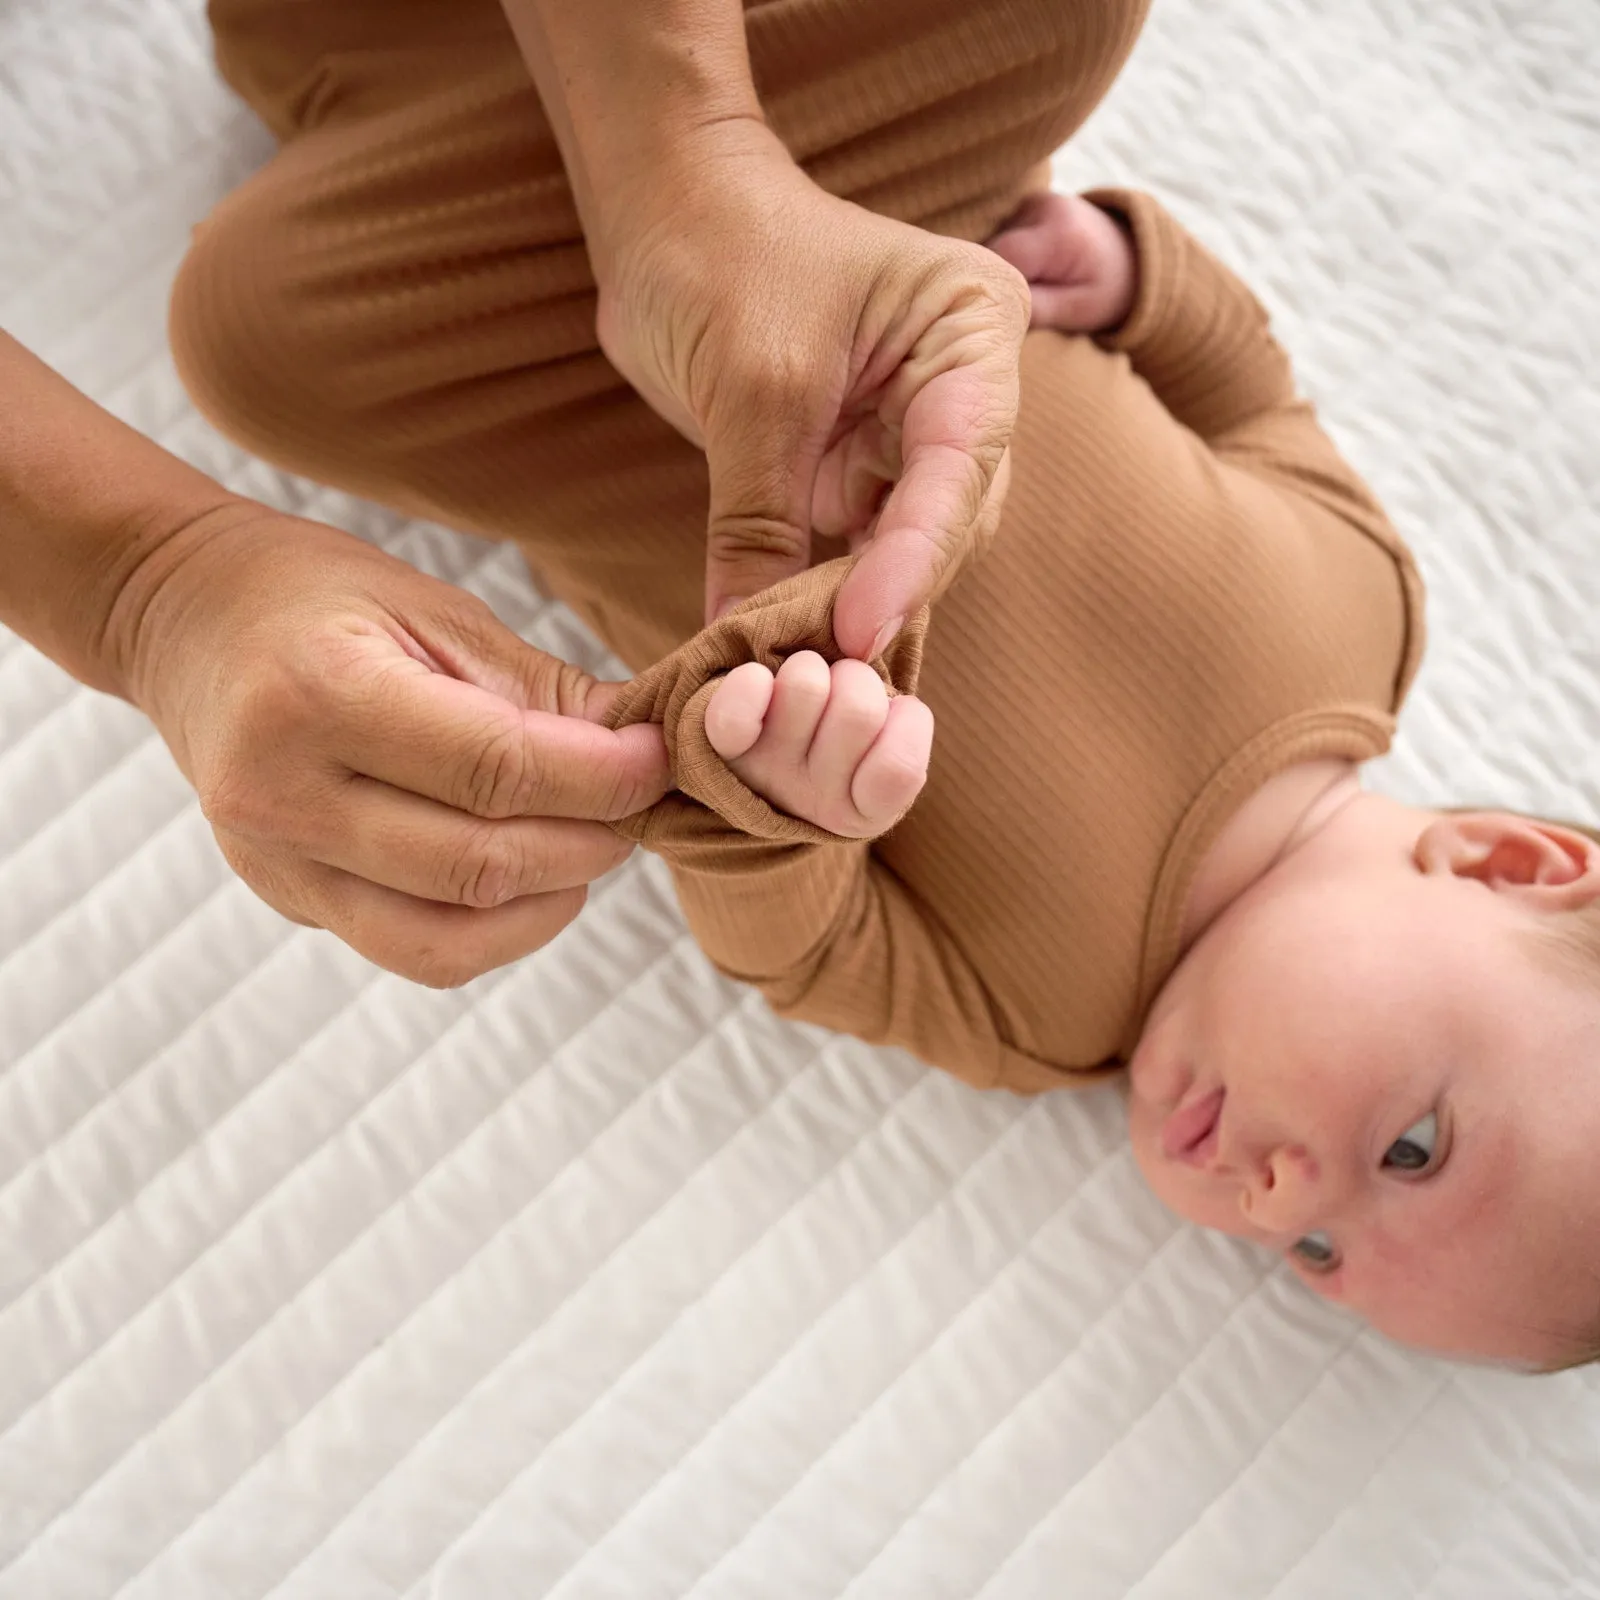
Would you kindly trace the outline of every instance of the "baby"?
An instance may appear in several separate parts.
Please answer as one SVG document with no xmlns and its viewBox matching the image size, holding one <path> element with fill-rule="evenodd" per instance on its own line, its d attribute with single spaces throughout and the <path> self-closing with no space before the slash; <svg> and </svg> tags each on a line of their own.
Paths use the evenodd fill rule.
<svg viewBox="0 0 1600 1600">
<path fill-rule="evenodd" d="M 904 1046 L 975 1082 L 1034 1092 L 1125 1062 L 1133 1150 L 1154 1191 L 1181 1216 L 1284 1252 L 1305 1281 L 1401 1341 L 1548 1369 L 1595 1357 L 1600 1338 L 1600 846 L 1586 831 L 1511 814 L 1417 809 L 1361 790 L 1359 764 L 1382 750 L 1420 652 L 1420 593 L 1411 561 L 1366 490 L 1320 431 L 1249 293 L 1145 196 L 1036 197 L 992 244 L 1033 284 L 1034 328 L 1026 351 L 1017 481 L 1060 502 L 1057 543 L 1018 550 L 999 538 L 874 665 L 837 658 L 826 624 L 842 561 L 750 602 L 636 683 L 617 720 L 663 720 L 682 789 L 636 827 L 668 859 L 695 934 L 721 968 L 760 986 L 779 1010 Z M 1030 377 L 1064 403 L 1030 411 Z"/>
</svg>

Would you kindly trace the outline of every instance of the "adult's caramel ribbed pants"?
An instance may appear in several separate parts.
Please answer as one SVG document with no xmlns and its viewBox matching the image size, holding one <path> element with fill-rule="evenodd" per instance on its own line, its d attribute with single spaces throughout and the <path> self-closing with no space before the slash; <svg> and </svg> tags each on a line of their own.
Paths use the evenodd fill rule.
<svg viewBox="0 0 1600 1600">
<path fill-rule="evenodd" d="M 633 394 L 597 348 L 594 286 L 557 146 L 496 0 L 210 0 L 220 70 L 282 140 L 281 152 L 202 224 L 175 288 L 171 329 L 180 371 L 202 411 L 253 452 L 300 474 L 480 535 L 518 540 L 542 584 L 572 605 L 632 668 L 649 665 L 700 627 L 708 492 L 704 459 Z M 746 25 L 758 91 L 772 127 L 820 186 L 871 209 L 943 233 L 978 241 L 1007 217 L 1042 161 L 1078 127 L 1109 86 L 1135 40 L 1148 0 L 746 0 Z"/>
</svg>

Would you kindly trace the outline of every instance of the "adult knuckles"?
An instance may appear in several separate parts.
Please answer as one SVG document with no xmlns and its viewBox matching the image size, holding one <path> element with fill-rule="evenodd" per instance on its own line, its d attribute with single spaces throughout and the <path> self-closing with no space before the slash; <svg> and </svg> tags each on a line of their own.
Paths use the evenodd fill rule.
<svg viewBox="0 0 1600 1600">
<path fill-rule="evenodd" d="M 215 832 L 278 847 L 302 847 L 327 831 L 331 818 L 325 804 L 307 802 L 307 786 L 299 774 L 280 761 L 235 748 L 196 778 L 196 792 L 202 814 Z"/>
<path fill-rule="evenodd" d="M 505 903 L 519 893 L 537 893 L 544 872 L 538 859 L 525 859 L 508 830 L 492 823 L 466 829 L 458 848 L 446 859 L 441 899 L 474 908 L 489 909 Z"/>
<path fill-rule="evenodd" d="M 216 830 L 217 843 L 226 863 L 258 898 L 287 920 L 301 927 L 318 928 L 325 925 L 316 914 L 317 894 L 301 869 L 224 830 Z"/>
<path fill-rule="evenodd" d="M 277 675 L 247 689 L 218 735 L 196 764 L 194 783 L 202 813 L 214 830 L 278 844 L 305 844 L 326 834 L 335 817 L 318 791 L 325 764 L 320 749 L 325 727 L 317 715 L 318 697 L 294 682 Z"/>
<path fill-rule="evenodd" d="M 459 989 L 500 964 L 476 920 L 487 913 L 457 910 L 444 915 L 441 908 L 421 910 L 395 918 L 369 938 L 354 937 L 350 941 L 374 962 L 401 977 L 433 990 Z"/>
<path fill-rule="evenodd" d="M 550 793 L 550 772 L 520 718 L 491 729 L 468 760 L 463 779 L 461 808 L 488 821 L 540 814 Z"/>
<path fill-rule="evenodd" d="M 708 530 L 708 558 L 721 566 L 734 566 L 747 561 L 765 564 L 779 561 L 799 563 L 805 559 L 808 549 L 808 538 L 804 531 L 788 520 L 773 516 L 726 513 L 713 518 Z"/>
<path fill-rule="evenodd" d="M 488 911 L 458 911 L 441 926 L 437 917 L 429 917 L 424 928 L 401 949 L 390 949 L 373 955 L 379 964 L 411 981 L 436 990 L 455 990 L 545 944 L 575 918 L 586 899 L 582 890 L 541 901 L 541 916 L 537 925 L 522 927 L 522 943 L 508 943 L 496 936 Z"/>
<path fill-rule="evenodd" d="M 387 966 L 398 975 L 427 988 L 444 991 L 462 988 L 499 964 L 480 948 L 463 948 L 454 943 L 440 943 L 423 946 L 391 962 L 380 960 L 379 964 Z"/>
</svg>

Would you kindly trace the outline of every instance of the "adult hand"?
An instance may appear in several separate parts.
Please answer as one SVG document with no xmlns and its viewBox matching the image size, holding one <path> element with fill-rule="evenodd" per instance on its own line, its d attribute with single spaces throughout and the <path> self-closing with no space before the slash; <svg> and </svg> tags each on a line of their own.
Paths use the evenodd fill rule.
<svg viewBox="0 0 1600 1600">
<path fill-rule="evenodd" d="M 418 982 L 450 987 L 522 956 L 548 941 L 578 913 L 588 884 L 629 852 L 604 823 L 653 803 L 668 786 L 667 764 L 659 729 L 642 725 L 612 733 L 597 724 L 614 689 L 523 643 L 474 598 L 332 528 L 233 502 L 164 541 L 134 576 L 111 614 L 112 647 L 127 664 L 127 692 L 152 718 L 195 788 L 228 862 L 263 899 L 291 920 L 328 929 L 371 960 Z"/>
<path fill-rule="evenodd" d="M 813 532 L 844 539 L 863 553 L 836 601 L 834 633 L 845 654 L 866 659 L 881 651 L 906 617 L 926 602 L 997 523 L 1018 399 L 1018 357 L 1030 310 L 1025 280 L 993 252 L 874 215 L 819 189 L 758 120 L 736 117 L 712 124 L 694 141 L 652 162 L 634 191 L 607 196 L 608 236 L 590 241 L 600 287 L 599 336 L 609 358 L 656 411 L 707 452 L 711 484 L 706 600 L 708 617 L 809 565 Z"/>
</svg>

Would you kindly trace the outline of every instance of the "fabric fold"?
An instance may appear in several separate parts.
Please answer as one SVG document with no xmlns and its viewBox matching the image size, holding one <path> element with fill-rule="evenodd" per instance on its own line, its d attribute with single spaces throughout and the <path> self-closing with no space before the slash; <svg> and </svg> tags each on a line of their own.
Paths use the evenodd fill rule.
<svg viewBox="0 0 1600 1600">
<path fill-rule="evenodd" d="M 735 775 L 710 744 L 705 731 L 705 711 L 723 676 L 751 660 L 776 671 L 789 656 L 811 649 L 831 663 L 843 657 L 832 631 L 833 606 L 854 558 L 844 557 L 819 565 L 745 601 L 630 682 L 617 697 L 605 722 L 612 728 L 647 722 L 661 725 L 677 787 L 653 807 L 611 824 L 619 834 L 670 856 L 675 842 L 688 846 L 725 831 L 749 841 L 796 845 L 854 842 L 776 809 Z M 928 621 L 927 608 L 909 620 L 883 655 L 871 663 L 893 694 L 915 693 Z"/>
</svg>

